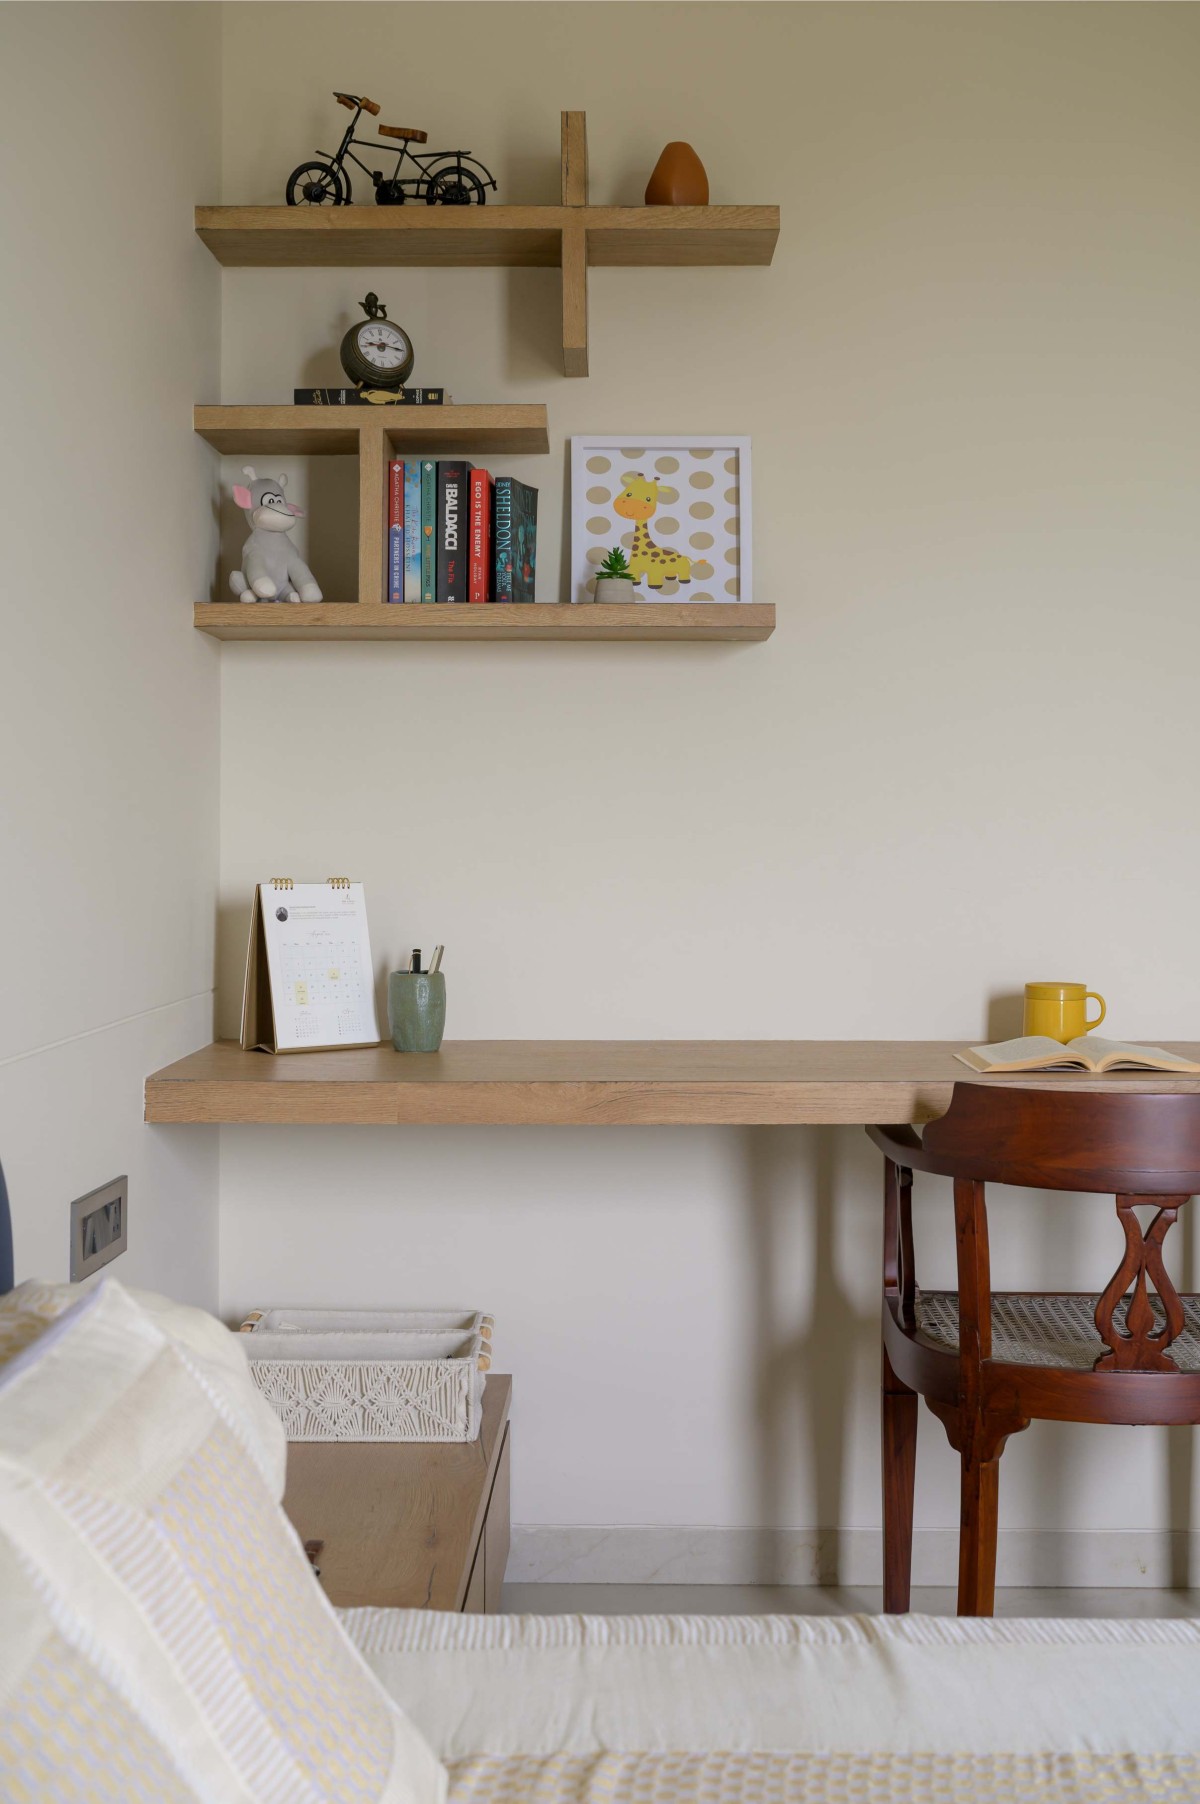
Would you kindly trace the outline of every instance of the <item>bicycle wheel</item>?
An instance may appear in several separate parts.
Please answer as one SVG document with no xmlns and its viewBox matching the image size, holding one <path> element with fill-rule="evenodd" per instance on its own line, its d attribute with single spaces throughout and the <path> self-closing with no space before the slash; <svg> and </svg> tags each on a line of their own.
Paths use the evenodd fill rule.
<svg viewBox="0 0 1200 1804">
<path fill-rule="evenodd" d="M 350 204 L 350 183 L 343 171 L 332 163 L 314 161 L 296 168 L 288 179 L 285 193 L 288 206 L 305 205 L 313 206 Z"/>
<path fill-rule="evenodd" d="M 453 164 L 435 172 L 430 176 L 425 198 L 429 205 L 453 205 L 486 204 L 486 191 L 482 181 L 470 170 Z"/>
</svg>

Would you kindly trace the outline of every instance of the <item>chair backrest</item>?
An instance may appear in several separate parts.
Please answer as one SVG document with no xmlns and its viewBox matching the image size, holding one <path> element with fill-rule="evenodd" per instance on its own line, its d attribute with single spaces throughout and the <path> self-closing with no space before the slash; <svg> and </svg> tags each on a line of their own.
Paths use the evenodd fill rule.
<svg viewBox="0 0 1200 1804">
<path fill-rule="evenodd" d="M 980 1082 L 956 1082 L 948 1112 L 923 1129 L 919 1168 L 943 1175 L 1018 1186 L 1116 1194 L 1191 1195 L 1200 1192 L 1200 1092 L 1104 1092 L 1062 1087 L 1039 1088 Z"/>
</svg>

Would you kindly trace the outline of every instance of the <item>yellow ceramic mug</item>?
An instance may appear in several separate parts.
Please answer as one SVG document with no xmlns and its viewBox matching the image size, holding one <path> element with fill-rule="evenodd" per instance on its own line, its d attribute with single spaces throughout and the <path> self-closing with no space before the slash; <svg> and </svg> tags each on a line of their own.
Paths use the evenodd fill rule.
<svg viewBox="0 0 1200 1804">
<path fill-rule="evenodd" d="M 1045 1036 L 1065 1043 L 1082 1036 L 1098 1027 L 1105 1018 L 1106 1006 L 1103 996 L 1088 990 L 1083 983 L 1038 982 L 1025 984 L 1023 1034 Z M 1092 1020 L 1087 1019 L 1086 1003 L 1089 998 L 1099 1002 L 1100 1014 Z"/>
</svg>

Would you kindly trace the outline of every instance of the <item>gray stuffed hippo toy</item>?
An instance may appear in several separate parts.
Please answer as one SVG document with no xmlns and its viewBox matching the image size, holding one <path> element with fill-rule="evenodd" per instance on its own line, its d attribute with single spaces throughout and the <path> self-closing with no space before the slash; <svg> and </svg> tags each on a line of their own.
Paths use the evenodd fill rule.
<svg viewBox="0 0 1200 1804">
<path fill-rule="evenodd" d="M 252 532 L 242 550 L 241 567 L 230 575 L 230 586 L 240 601 L 250 603 L 258 600 L 312 603 L 323 601 L 322 593 L 311 572 L 288 537 L 294 520 L 303 516 L 304 510 L 285 501 L 286 476 L 257 478 L 253 467 L 246 466 L 243 471 L 252 486 L 234 485 L 234 501 L 245 513 Z"/>
</svg>

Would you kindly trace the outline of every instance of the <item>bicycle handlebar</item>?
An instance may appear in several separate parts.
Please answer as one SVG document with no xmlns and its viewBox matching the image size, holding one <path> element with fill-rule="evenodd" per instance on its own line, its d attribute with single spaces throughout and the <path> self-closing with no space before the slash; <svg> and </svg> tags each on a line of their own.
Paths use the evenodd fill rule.
<svg viewBox="0 0 1200 1804">
<path fill-rule="evenodd" d="M 374 116 L 379 114 L 381 106 L 365 96 L 358 97 L 335 91 L 334 96 L 341 104 L 351 110 L 358 108 L 365 110 Z"/>
</svg>

